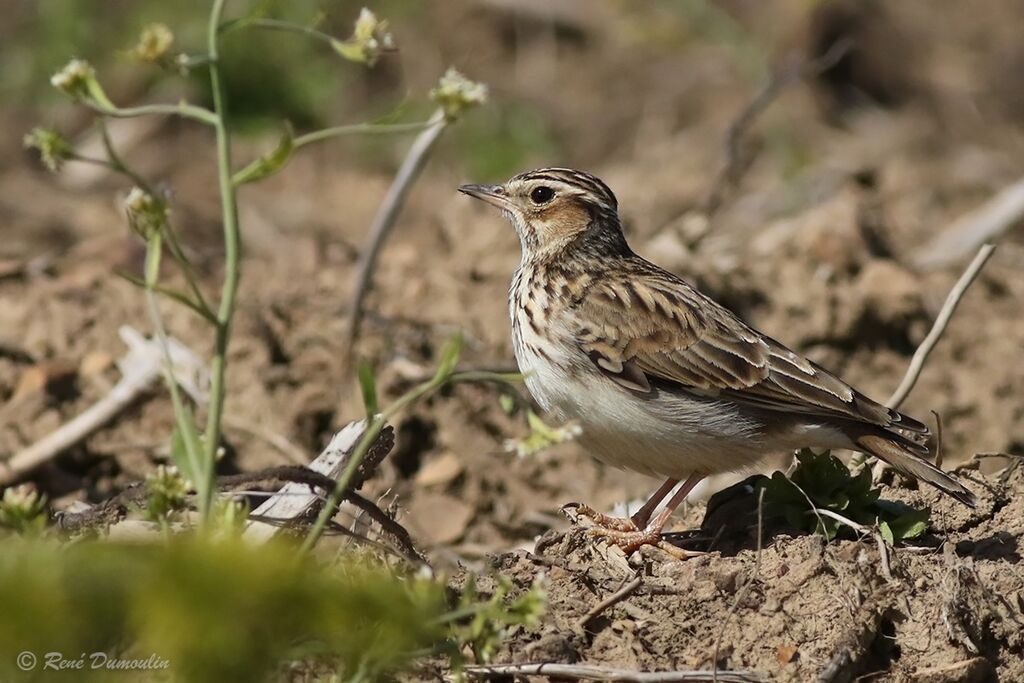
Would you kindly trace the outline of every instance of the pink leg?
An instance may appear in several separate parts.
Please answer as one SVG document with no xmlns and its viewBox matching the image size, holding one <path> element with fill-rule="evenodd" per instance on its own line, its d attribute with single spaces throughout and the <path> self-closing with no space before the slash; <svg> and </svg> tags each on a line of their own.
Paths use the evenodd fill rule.
<svg viewBox="0 0 1024 683">
<path fill-rule="evenodd" d="M 648 500 L 638 511 L 631 516 L 631 520 L 637 529 L 642 529 L 646 526 L 655 510 L 658 506 L 677 484 L 679 479 L 669 478 L 663 484 Z"/>
<path fill-rule="evenodd" d="M 645 531 L 655 531 L 659 534 L 666 524 L 668 520 L 678 507 L 695 487 L 704 477 L 704 475 L 692 474 L 686 480 L 676 493 L 672 497 L 663 509 L 649 524 L 645 525 Z"/>
</svg>

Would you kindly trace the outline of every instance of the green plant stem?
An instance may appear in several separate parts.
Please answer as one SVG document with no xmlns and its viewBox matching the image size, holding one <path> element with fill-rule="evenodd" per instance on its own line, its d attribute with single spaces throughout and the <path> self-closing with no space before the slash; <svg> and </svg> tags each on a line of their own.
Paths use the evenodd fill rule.
<svg viewBox="0 0 1024 683">
<path fill-rule="evenodd" d="M 390 419 L 410 404 L 446 385 L 467 382 L 480 382 L 484 381 L 509 383 L 509 373 L 470 372 L 449 374 L 441 373 L 415 387 L 399 398 L 384 411 L 371 419 L 359 440 L 345 468 L 338 477 L 336 485 L 327 498 L 321 511 L 302 544 L 300 549 L 302 553 L 308 553 L 323 534 L 327 524 L 335 513 L 338 505 L 343 498 L 349 482 L 370 448 Z M 510 375 L 517 379 L 519 375 Z"/>
<path fill-rule="evenodd" d="M 432 126 L 432 121 L 391 124 L 383 124 L 365 123 L 345 125 L 316 130 L 291 140 L 290 145 L 283 160 L 271 170 L 262 174 L 255 178 L 249 177 L 250 172 L 261 165 L 267 158 L 266 156 L 257 159 L 233 175 L 232 181 L 236 188 L 244 184 L 264 179 L 279 172 L 288 162 L 295 151 L 301 147 L 337 137 L 360 134 L 370 135 L 393 134 L 398 134 L 421 131 Z M 272 151 L 270 155 L 276 154 Z"/>
<path fill-rule="evenodd" d="M 396 134 L 422 131 L 434 125 L 435 121 L 425 121 L 421 122 L 384 124 L 364 123 L 338 126 L 317 130 L 295 138 L 293 147 L 297 148 L 327 139 L 355 134 Z"/>
<path fill-rule="evenodd" d="M 173 370 L 173 361 L 166 332 L 159 309 L 159 304 L 157 299 L 159 268 L 161 257 L 162 240 L 160 235 L 154 235 L 147 243 L 145 275 L 145 289 L 147 303 L 155 334 L 161 349 L 164 360 L 163 374 L 171 396 L 173 410 L 185 447 L 188 460 L 193 474 L 201 471 L 199 445 L 191 436 L 185 425 L 191 425 L 191 416 L 187 414 Z M 197 487 L 197 492 L 202 498 L 204 491 L 203 487 L 212 488 L 212 482 L 196 481 L 192 484 Z"/>
<path fill-rule="evenodd" d="M 231 27 L 250 27 L 296 33 L 301 34 L 326 43 L 331 46 L 337 39 L 323 32 L 316 29 L 289 22 L 274 19 L 264 18 L 254 18 L 242 20 Z"/>
<path fill-rule="evenodd" d="M 154 104 L 123 108 L 114 106 L 108 102 L 85 100 L 86 106 L 103 115 L 115 118 L 131 118 L 149 115 L 174 115 L 198 121 L 211 126 L 216 126 L 217 118 L 216 114 L 202 107 L 181 102 L 177 104 Z"/>
<path fill-rule="evenodd" d="M 216 316 L 199 287 L 195 272 L 192 264 L 188 259 L 183 250 L 172 227 L 168 224 L 166 234 L 167 244 L 172 255 L 178 264 L 195 299 L 195 307 L 202 317 L 212 322 L 216 322 Z"/>
<path fill-rule="evenodd" d="M 164 296 L 184 306 L 212 324 L 216 324 L 216 316 L 210 310 L 204 310 L 201 306 L 191 299 L 185 293 L 174 290 L 159 284 L 149 285 L 141 278 L 131 273 L 121 270 L 115 270 L 114 274 L 132 284 L 145 289 L 149 287 L 155 292 Z"/>
<path fill-rule="evenodd" d="M 109 167 L 113 170 L 129 178 L 139 187 L 151 195 L 155 194 L 149 184 L 143 177 L 128 166 L 121 157 L 113 143 L 105 119 L 99 118 L 98 123 L 102 141 L 109 161 Z"/>
<path fill-rule="evenodd" d="M 225 392 L 225 379 L 228 347 L 240 274 L 241 243 L 235 189 L 232 183 L 230 139 L 226 121 L 226 98 L 219 61 L 219 30 L 226 0 L 214 0 L 210 14 L 207 37 L 210 60 L 209 68 L 212 92 L 219 184 L 223 214 L 223 228 L 225 244 L 225 272 L 217 318 L 215 351 L 211 363 L 210 399 L 204 445 L 205 449 L 204 476 L 212 482 L 217 450 L 219 445 Z M 203 519 L 207 520 L 212 501 L 212 485 L 200 500 L 200 511 Z"/>
</svg>

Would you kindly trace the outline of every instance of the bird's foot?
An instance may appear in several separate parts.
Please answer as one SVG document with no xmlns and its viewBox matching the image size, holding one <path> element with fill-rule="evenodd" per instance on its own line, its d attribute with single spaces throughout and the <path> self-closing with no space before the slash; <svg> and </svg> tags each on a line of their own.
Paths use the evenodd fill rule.
<svg viewBox="0 0 1024 683">
<path fill-rule="evenodd" d="M 680 560 L 704 554 L 700 552 L 686 550 L 670 543 L 661 537 L 662 525 L 655 523 L 650 524 L 645 528 L 639 528 L 632 519 L 615 517 L 601 513 L 587 505 L 573 503 L 562 508 L 574 523 L 586 527 L 587 535 L 596 540 L 599 539 L 620 548 L 627 556 L 645 545 L 653 546 Z"/>
<path fill-rule="evenodd" d="M 621 518 L 601 513 L 586 504 L 571 504 L 566 506 L 564 510 L 573 512 L 570 518 L 574 523 L 579 523 L 580 517 L 590 522 L 589 528 L 627 533 L 640 531 L 630 518 Z"/>
<path fill-rule="evenodd" d="M 595 539 L 601 539 L 610 544 L 619 547 L 627 556 L 644 546 L 653 546 L 677 559 L 682 560 L 706 554 L 702 552 L 686 550 L 666 541 L 661 534 L 661 529 L 649 527 L 641 530 L 618 530 L 595 526 L 587 529 L 587 534 Z"/>
</svg>

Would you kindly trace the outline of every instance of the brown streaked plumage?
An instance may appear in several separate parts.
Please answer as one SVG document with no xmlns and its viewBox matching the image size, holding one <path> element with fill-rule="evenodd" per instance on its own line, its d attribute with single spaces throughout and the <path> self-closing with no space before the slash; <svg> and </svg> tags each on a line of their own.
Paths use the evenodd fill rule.
<svg viewBox="0 0 1024 683">
<path fill-rule="evenodd" d="M 522 247 L 522 261 L 511 283 L 509 303 L 517 361 L 537 402 L 560 418 L 577 420 L 583 429 L 581 441 L 606 463 L 668 478 L 665 484 L 631 520 L 616 520 L 586 511 L 604 526 L 600 533 L 628 548 L 659 541 L 659 533 L 673 510 L 705 475 L 748 469 L 767 456 L 799 447 L 860 449 L 884 460 L 901 472 L 926 481 L 968 505 L 974 505 L 974 494 L 929 462 L 928 429 L 915 419 L 877 403 L 816 364 L 756 330 L 681 279 L 633 253 L 621 232 L 615 195 L 598 177 L 572 169 L 550 168 L 520 174 L 502 185 L 466 185 L 459 190 L 498 207 L 516 228 Z M 685 482 L 654 519 L 652 513 L 680 479 Z"/>
</svg>

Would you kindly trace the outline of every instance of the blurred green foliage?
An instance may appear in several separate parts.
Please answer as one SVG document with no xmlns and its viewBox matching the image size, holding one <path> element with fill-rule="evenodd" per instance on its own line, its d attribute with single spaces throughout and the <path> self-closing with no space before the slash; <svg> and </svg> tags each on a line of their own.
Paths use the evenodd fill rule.
<svg viewBox="0 0 1024 683">
<path fill-rule="evenodd" d="M 469 575 L 458 605 L 451 615 L 468 615 L 468 618 L 452 627 L 456 642 L 460 649 L 466 647 L 471 651 L 477 663 L 489 663 L 498 646 L 513 626 L 531 627 L 538 624 L 546 609 L 547 603 L 547 593 L 542 576 L 538 578 L 528 590 L 513 596 L 514 585 L 510 578 L 500 575 L 495 577 L 495 588 L 489 597 L 482 596 L 477 590 L 476 577 Z M 456 669 L 460 669 L 461 657 L 455 654 Z"/>
<path fill-rule="evenodd" d="M 127 106 L 147 98 L 170 102 L 182 95 L 201 105 L 209 106 L 208 80 L 201 66 L 183 83 L 175 70 L 137 62 L 132 53 L 144 29 L 158 21 L 174 33 L 172 53 L 202 54 L 208 7 L 206 3 L 168 3 L 157 0 L 38 0 L 20 5 L 9 22 L 0 27 L 0 99 L 14 103 L 49 123 L 64 100 L 49 84 L 50 76 L 75 56 L 93 63 L 115 102 Z M 433 109 L 424 92 L 413 94 L 401 82 L 401 56 L 382 58 L 377 70 L 369 71 L 348 63 L 324 45 L 299 34 L 253 28 L 231 28 L 223 34 L 223 66 L 232 122 L 240 132 L 279 136 L 285 121 L 299 131 L 362 119 L 380 122 L 426 118 Z M 442 156 L 453 155 L 466 166 L 466 176 L 481 181 L 504 179 L 530 165 L 559 157 L 562 152 L 543 114 L 535 108 L 499 98 L 462 122 Z M 351 35 L 353 22 L 363 4 L 337 0 L 255 0 L 231 4 L 230 18 L 253 17 L 283 20 L 317 29 L 343 39 Z M 404 0 L 382 0 L 365 4 L 390 22 L 400 51 L 404 32 L 416 26 L 425 5 Z M 352 152 L 362 163 L 395 158 L 394 149 L 408 144 L 407 139 L 378 136 L 353 143 Z"/>
<path fill-rule="evenodd" d="M 70 680 L 83 681 L 126 680 L 124 671 L 91 670 L 90 653 L 101 652 L 113 659 L 145 659 L 153 655 L 167 661 L 166 671 L 154 671 L 162 679 L 205 682 L 266 680 L 286 662 L 301 659 L 339 673 L 343 679 L 375 679 L 407 661 L 413 655 L 443 642 L 447 634 L 441 618 L 445 607 L 442 585 L 425 579 L 402 578 L 351 559 L 339 565 L 324 566 L 281 543 L 253 546 L 234 538 L 213 541 L 185 535 L 164 544 L 144 545 L 86 542 L 66 545 L 7 539 L 0 560 L 0 680 Z M 45 653 L 58 652 L 71 661 L 85 656 L 83 671 L 43 671 Z M 32 652 L 39 660 L 31 673 L 20 670 L 15 661 L 21 652 Z"/>
</svg>

